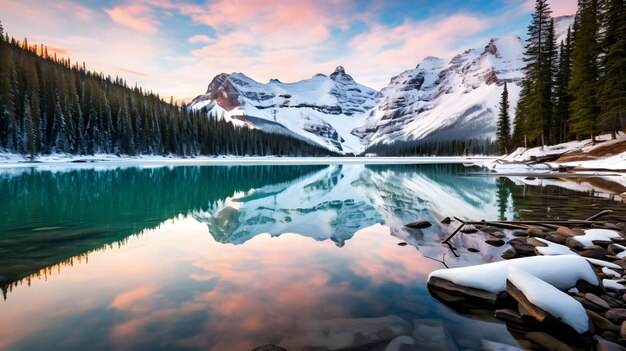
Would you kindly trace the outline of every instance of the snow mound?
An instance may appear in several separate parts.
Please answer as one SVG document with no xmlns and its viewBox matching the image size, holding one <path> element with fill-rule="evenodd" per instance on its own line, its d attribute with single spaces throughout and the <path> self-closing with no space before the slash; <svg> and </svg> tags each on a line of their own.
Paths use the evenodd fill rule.
<svg viewBox="0 0 626 351">
<path fill-rule="evenodd" d="M 588 331 L 589 322 L 588 317 L 584 308 L 580 303 L 567 294 L 556 288 L 552 285 L 534 276 L 517 266 L 510 266 L 509 271 L 508 280 L 518 289 L 522 292 L 529 302 L 542 309 L 571 327 L 580 334 Z"/>
<path fill-rule="evenodd" d="M 594 285 L 599 285 L 600 283 L 592 267 L 585 258 L 575 255 L 560 255 L 556 256 L 537 256 L 521 258 L 467 267 L 438 270 L 431 273 L 429 279 L 433 277 L 444 279 L 462 286 L 483 290 L 494 293 L 506 291 L 506 282 L 510 267 L 516 267 L 523 270 L 561 290 L 566 290 L 575 286 L 578 280 L 583 280 Z"/>
<path fill-rule="evenodd" d="M 586 246 L 592 246 L 594 240 L 609 241 L 613 238 L 620 238 L 621 236 L 616 232 L 612 230 L 602 229 L 589 229 L 585 230 L 585 234 L 581 236 L 575 236 L 575 240 Z"/>
</svg>

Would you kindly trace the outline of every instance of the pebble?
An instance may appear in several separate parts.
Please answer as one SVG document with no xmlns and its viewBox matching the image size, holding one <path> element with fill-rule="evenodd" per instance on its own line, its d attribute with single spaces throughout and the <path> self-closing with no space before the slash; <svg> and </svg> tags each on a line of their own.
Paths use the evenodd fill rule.
<svg viewBox="0 0 626 351">
<path fill-rule="evenodd" d="M 423 229 L 428 228 L 432 226 L 430 222 L 423 220 L 419 220 L 421 221 L 412 222 L 404 225 L 409 228 L 419 229 Z"/>
<path fill-rule="evenodd" d="M 545 237 L 546 235 L 546 233 L 542 230 L 539 228 L 530 228 L 526 231 L 528 231 L 529 236 L 534 237 Z"/>
<path fill-rule="evenodd" d="M 621 328 L 614 324 L 610 321 L 597 313 L 590 310 L 586 310 L 587 314 L 592 322 L 596 329 L 606 331 L 606 330 L 619 333 Z"/>
<path fill-rule="evenodd" d="M 596 305 L 601 307 L 607 310 L 611 308 L 609 304 L 605 301 L 596 295 L 591 293 L 588 293 L 584 294 L 585 299 L 595 304 Z"/>
<path fill-rule="evenodd" d="M 568 237 L 566 240 L 566 245 L 571 248 L 576 250 L 580 250 L 584 248 L 584 245 L 572 237 Z"/>
<path fill-rule="evenodd" d="M 571 347 L 548 334 L 543 332 L 530 332 L 525 334 L 525 337 L 529 340 L 543 347 L 544 349 L 558 351 L 572 351 Z"/>
<path fill-rule="evenodd" d="M 508 242 L 515 251 L 519 256 L 534 256 L 535 254 L 535 247 L 529 244 L 525 241 L 521 239 L 517 238 L 514 239 L 512 239 Z"/>
<path fill-rule="evenodd" d="M 504 321 L 519 324 L 524 324 L 524 322 L 520 314 L 510 309 L 497 309 L 494 313 L 495 318 L 497 318 Z"/>
<path fill-rule="evenodd" d="M 461 233 L 470 234 L 477 233 L 478 231 L 479 230 L 472 226 L 465 226 L 464 228 L 460 230 Z"/>
<path fill-rule="evenodd" d="M 558 227 L 556 231 L 556 233 L 557 233 L 565 237 L 571 237 L 576 236 L 581 234 L 567 227 Z"/>
<path fill-rule="evenodd" d="M 556 233 L 549 233 L 545 238 L 546 240 L 563 245 L 564 245 L 566 241 L 566 237 L 563 236 Z"/>
<path fill-rule="evenodd" d="M 597 341 L 596 350 L 599 351 L 621 351 L 626 350 L 624 347 L 618 344 L 605 339 L 601 337 L 594 337 Z"/>
<path fill-rule="evenodd" d="M 616 257 L 606 250 L 601 248 L 593 248 L 589 249 L 586 249 L 578 253 L 582 256 L 585 257 L 593 258 L 601 260 L 610 261 L 614 259 L 616 259 Z"/>
<path fill-rule="evenodd" d="M 527 243 L 535 247 L 547 247 L 548 245 L 546 243 L 536 239 L 537 238 L 532 237 L 530 238 L 528 238 Z"/>
<path fill-rule="evenodd" d="M 505 243 L 505 241 L 500 239 L 489 239 L 484 242 L 495 247 L 500 247 L 504 245 Z"/>
<path fill-rule="evenodd" d="M 516 257 L 517 255 L 514 249 L 513 248 L 509 248 L 502 253 L 501 257 L 504 259 L 511 259 Z"/>
<path fill-rule="evenodd" d="M 480 252 L 480 250 L 475 248 L 469 247 L 466 249 L 470 252 L 476 253 Z"/>
<path fill-rule="evenodd" d="M 254 348 L 252 351 L 286 351 L 286 349 L 279 346 L 277 346 L 273 344 L 266 344 Z"/>
<path fill-rule="evenodd" d="M 608 310 L 605 315 L 606 318 L 615 323 L 619 323 L 620 324 L 624 321 L 626 321 L 626 309 L 622 308 L 614 308 Z"/>
</svg>

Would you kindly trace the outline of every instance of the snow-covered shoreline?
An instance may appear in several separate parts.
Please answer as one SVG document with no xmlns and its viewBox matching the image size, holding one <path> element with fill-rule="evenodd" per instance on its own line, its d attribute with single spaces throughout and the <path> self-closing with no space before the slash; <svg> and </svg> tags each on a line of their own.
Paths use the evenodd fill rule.
<svg viewBox="0 0 626 351">
<path fill-rule="evenodd" d="M 596 137 L 596 144 L 592 145 L 591 140 L 587 139 L 579 141 L 573 141 L 560 144 L 542 147 L 525 148 L 521 147 L 509 154 L 497 159 L 477 164 L 498 173 L 504 174 L 547 173 L 561 169 L 566 169 L 577 172 L 593 170 L 626 172 L 626 152 L 611 152 L 611 148 L 616 150 L 626 144 L 626 134 L 620 132 L 614 141 L 609 133 Z"/>
<path fill-rule="evenodd" d="M 78 155 L 58 154 L 37 156 L 33 161 L 23 155 L 0 153 L 0 168 L 14 168 L 71 165 L 78 166 L 82 165 L 86 166 L 98 164 L 98 166 L 107 165 L 117 166 L 122 165 L 142 165 L 146 166 L 155 165 L 288 165 L 292 165 L 360 164 L 444 164 L 448 163 L 465 164 L 482 163 L 492 161 L 497 157 L 489 156 L 445 157 L 278 157 L 274 156 L 260 157 L 248 157 L 225 155 L 212 157 L 204 156 L 185 158 L 174 156 L 142 155 L 136 156 L 120 156 L 108 154 L 84 155 Z"/>
</svg>

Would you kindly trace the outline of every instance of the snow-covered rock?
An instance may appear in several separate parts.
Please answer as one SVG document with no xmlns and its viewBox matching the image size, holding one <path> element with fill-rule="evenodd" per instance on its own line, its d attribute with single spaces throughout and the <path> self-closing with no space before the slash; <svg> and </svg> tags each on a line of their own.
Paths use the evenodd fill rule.
<svg viewBox="0 0 626 351">
<path fill-rule="evenodd" d="M 535 310 L 540 311 L 540 315 L 546 313 L 551 317 L 573 328 L 577 333 L 581 334 L 587 332 L 589 328 L 589 319 L 583 306 L 577 301 L 567 294 L 544 281 L 515 266 L 510 266 L 507 280 L 524 296 L 511 295 L 524 301 L 517 301 L 521 304 L 529 311 Z"/>
<path fill-rule="evenodd" d="M 446 280 L 461 286 L 487 291 L 493 293 L 498 293 L 506 290 L 506 281 L 510 267 L 514 266 L 527 272 L 561 290 L 566 290 L 575 286 L 578 280 L 584 280 L 593 285 L 599 285 L 599 281 L 592 267 L 585 258 L 574 255 L 560 255 L 558 256 L 537 256 L 521 258 L 485 264 L 467 267 L 439 270 L 432 272 L 429 276 L 429 280 L 434 277 Z"/>
</svg>

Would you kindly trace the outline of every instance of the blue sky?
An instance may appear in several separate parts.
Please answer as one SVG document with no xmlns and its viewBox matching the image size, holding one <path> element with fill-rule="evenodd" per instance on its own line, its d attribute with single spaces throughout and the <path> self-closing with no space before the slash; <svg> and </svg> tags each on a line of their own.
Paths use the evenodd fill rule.
<svg viewBox="0 0 626 351">
<path fill-rule="evenodd" d="M 72 0 L 0 0 L 2 11 L 0 18 L 9 34 L 18 38 L 28 37 L 31 42 L 43 43 L 55 49 L 59 55 L 86 62 L 89 68 L 126 78 L 129 83 L 137 83 L 164 96 L 173 96 L 177 99 L 188 99 L 203 92 L 213 76 L 221 72 L 242 72 L 260 81 L 276 78 L 288 82 L 307 78 L 318 72 L 330 74 L 337 65 L 342 65 L 359 82 L 377 89 L 383 88 L 392 76 L 414 66 L 425 56 L 448 57 L 468 48 L 484 46 L 491 37 L 525 34 L 534 2 L 529 0 L 410 1 L 394 0 L 299 0 L 209 0 L 203 1 L 153 0 L 80 1 Z M 555 15 L 574 14 L 577 0 L 552 0 L 550 3 Z"/>
</svg>

